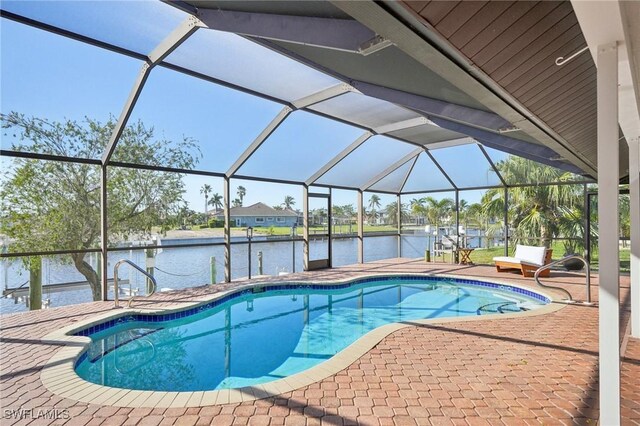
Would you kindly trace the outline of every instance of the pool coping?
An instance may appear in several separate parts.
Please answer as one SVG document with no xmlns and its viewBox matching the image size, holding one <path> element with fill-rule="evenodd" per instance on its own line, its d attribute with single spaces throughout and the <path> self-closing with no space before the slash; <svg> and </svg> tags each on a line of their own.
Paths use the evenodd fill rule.
<svg viewBox="0 0 640 426">
<path fill-rule="evenodd" d="M 396 276 L 439 277 L 504 285 L 531 291 L 548 298 L 551 302 L 539 308 L 524 312 L 463 317 L 456 317 L 412 320 L 408 322 L 386 324 L 369 332 L 327 360 L 302 372 L 266 383 L 233 389 L 177 392 L 135 390 L 109 387 L 88 382 L 76 374 L 75 364 L 91 343 L 90 337 L 70 334 L 111 319 L 133 314 L 173 313 L 196 307 L 251 288 L 287 284 L 288 280 L 240 284 L 232 289 L 201 296 L 194 302 L 173 307 L 152 309 L 134 308 L 101 314 L 78 322 L 48 334 L 40 340 L 46 344 L 65 345 L 44 364 L 40 377 L 44 387 L 58 396 L 88 403 L 134 408 L 185 408 L 243 402 L 266 398 L 289 392 L 320 381 L 343 370 L 369 351 L 390 334 L 401 329 L 418 325 L 428 325 L 525 317 L 542 315 L 560 310 L 567 305 L 560 302 L 560 293 L 548 290 L 542 291 L 507 281 L 451 274 L 399 273 L 373 273 L 338 280 L 316 281 L 291 281 L 300 286 L 325 285 L 340 285 L 369 278 L 391 277 Z"/>
</svg>

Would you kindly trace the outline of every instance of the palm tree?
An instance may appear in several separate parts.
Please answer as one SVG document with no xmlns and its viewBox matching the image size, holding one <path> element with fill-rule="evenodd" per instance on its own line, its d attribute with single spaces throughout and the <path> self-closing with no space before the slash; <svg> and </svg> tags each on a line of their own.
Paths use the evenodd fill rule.
<svg viewBox="0 0 640 426">
<path fill-rule="evenodd" d="M 346 204 L 341 206 L 344 216 L 348 217 L 349 218 L 353 218 L 356 214 L 354 206 L 351 204 Z"/>
<path fill-rule="evenodd" d="M 504 208 L 505 204 L 504 197 L 504 189 L 490 189 L 481 197 L 482 215 L 484 220 L 486 241 L 486 248 L 490 247 L 490 238 L 504 231 Z"/>
<path fill-rule="evenodd" d="M 291 209 L 294 204 L 295 206 L 295 202 L 294 197 L 287 195 L 285 197 L 283 205 L 284 205 L 285 209 Z"/>
<path fill-rule="evenodd" d="M 242 201 L 238 198 L 237 198 L 232 201 L 232 207 L 241 207 L 242 205 Z"/>
<path fill-rule="evenodd" d="M 449 198 L 445 198 L 439 201 L 431 197 L 424 197 L 426 198 L 414 199 L 411 200 L 411 211 L 416 215 L 425 217 L 430 225 L 434 225 L 436 233 L 436 241 L 438 241 L 440 225 L 451 213 L 455 206 L 455 202 Z M 431 244 L 431 234 L 429 234 L 429 247 Z"/>
<path fill-rule="evenodd" d="M 208 217 L 208 201 L 209 195 L 212 191 L 212 188 L 210 184 L 205 184 L 201 187 L 200 192 L 202 194 L 204 194 L 205 200 L 205 217 L 209 218 Z"/>
<path fill-rule="evenodd" d="M 237 190 L 237 194 L 239 198 L 239 203 L 241 207 L 243 204 L 244 197 L 246 194 L 246 188 L 242 186 L 238 186 Z"/>
<path fill-rule="evenodd" d="M 467 200 L 460 200 L 459 205 L 460 213 L 462 217 L 465 234 L 465 247 L 466 245 L 466 239 L 468 235 L 469 224 L 474 224 L 480 228 L 482 228 L 482 205 L 478 203 L 468 204 Z"/>
<path fill-rule="evenodd" d="M 377 219 L 378 214 L 376 209 L 381 207 L 380 198 L 377 194 L 373 194 L 369 200 L 369 204 L 368 205 L 370 213 L 369 214 L 372 222 L 375 222 L 376 217 Z"/>
<path fill-rule="evenodd" d="M 545 247 L 550 248 L 553 238 L 559 234 L 561 222 L 569 210 L 573 209 L 579 202 L 580 189 L 572 185 L 531 185 L 533 186 L 514 187 L 509 189 L 508 212 L 510 225 L 514 230 L 513 238 L 517 241 L 523 241 L 535 244 L 538 239 L 542 240 Z M 573 178 L 573 174 L 517 157 L 511 156 L 506 159 L 495 164 L 505 180 L 515 182 L 558 182 L 567 181 Z M 482 198 L 483 209 L 486 217 L 496 219 L 504 216 L 504 189 L 489 189 Z"/>
<path fill-rule="evenodd" d="M 410 200 L 409 207 L 411 212 L 416 218 L 416 225 L 420 224 L 424 224 L 424 222 L 419 220 L 419 218 L 425 218 L 425 211 L 424 206 L 425 198 L 414 198 Z"/>
<path fill-rule="evenodd" d="M 437 233 L 439 232 L 440 224 L 446 221 L 450 217 L 451 213 L 455 206 L 455 204 L 453 200 L 449 198 L 440 199 L 439 201 L 431 197 L 427 197 L 423 199 L 427 206 L 423 206 L 425 215 L 429 221 L 429 223 L 435 225 Z"/>
<path fill-rule="evenodd" d="M 390 225 L 398 225 L 398 205 L 397 201 L 396 201 L 389 204 L 385 207 L 385 211 L 386 215 L 390 218 Z M 401 221 L 406 221 L 408 214 L 407 208 L 405 204 L 400 204 L 401 217 Z"/>
<path fill-rule="evenodd" d="M 209 201 L 209 205 L 213 206 L 216 210 L 221 210 L 223 207 L 223 197 L 219 193 L 214 193 Z"/>
</svg>

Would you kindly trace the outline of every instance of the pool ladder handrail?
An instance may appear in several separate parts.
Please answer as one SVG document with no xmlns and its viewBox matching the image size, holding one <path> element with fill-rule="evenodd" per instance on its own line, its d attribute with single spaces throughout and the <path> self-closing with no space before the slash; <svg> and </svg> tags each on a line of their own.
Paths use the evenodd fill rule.
<svg viewBox="0 0 640 426">
<path fill-rule="evenodd" d="M 124 263 L 129 265 L 147 277 L 151 282 L 153 284 L 151 290 L 146 297 L 152 296 L 155 292 L 157 288 L 157 282 L 154 276 L 149 273 L 131 261 L 127 259 L 122 259 L 114 265 L 114 290 L 115 308 L 119 307 L 119 300 L 118 277 L 118 270 L 120 266 Z M 130 308 L 135 296 L 130 290 L 130 297 L 127 304 L 127 307 Z"/>
<path fill-rule="evenodd" d="M 591 304 L 590 282 L 590 267 L 589 263 L 583 256 L 572 254 L 565 257 L 561 259 L 542 266 L 535 271 L 534 278 L 537 284 L 541 287 L 561 291 L 568 295 L 568 300 L 571 304 L 574 301 L 570 292 L 563 288 L 554 286 L 546 285 L 541 282 L 539 278 L 540 273 L 545 270 L 549 269 L 555 265 L 562 264 L 568 260 L 572 259 L 576 259 L 580 260 L 584 263 L 586 271 L 586 303 Z"/>
</svg>

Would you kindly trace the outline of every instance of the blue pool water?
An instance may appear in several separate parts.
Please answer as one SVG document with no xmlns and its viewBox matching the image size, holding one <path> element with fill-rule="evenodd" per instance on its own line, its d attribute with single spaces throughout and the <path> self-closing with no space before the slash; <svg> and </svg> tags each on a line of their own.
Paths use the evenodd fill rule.
<svg viewBox="0 0 640 426">
<path fill-rule="evenodd" d="M 76 364 L 76 370 L 80 377 L 94 383 L 120 388 L 166 391 L 196 391 L 243 387 L 275 380 L 310 368 L 328 359 L 368 332 L 384 324 L 430 318 L 474 316 L 486 314 L 516 312 L 537 308 L 548 303 L 548 299 L 525 290 L 493 284 L 467 281 L 463 284 L 451 279 L 403 277 L 368 280 L 330 289 L 316 285 L 312 288 L 295 285 L 279 290 L 270 288 L 263 292 L 246 291 L 206 307 L 168 316 L 129 315 L 75 334 L 90 335 L 92 343 Z"/>
</svg>

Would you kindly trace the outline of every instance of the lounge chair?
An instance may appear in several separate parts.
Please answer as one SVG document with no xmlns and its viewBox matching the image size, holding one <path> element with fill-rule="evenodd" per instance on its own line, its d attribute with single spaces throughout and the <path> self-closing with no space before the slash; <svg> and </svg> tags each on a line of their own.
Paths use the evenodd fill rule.
<svg viewBox="0 0 640 426">
<path fill-rule="evenodd" d="M 497 271 L 500 272 L 511 270 L 520 270 L 524 277 L 532 277 L 538 268 L 551 262 L 552 250 L 544 247 L 538 247 L 521 245 L 517 245 L 515 253 L 513 257 L 503 256 L 493 258 Z M 550 270 L 541 271 L 540 276 L 545 277 L 549 276 Z"/>
</svg>

